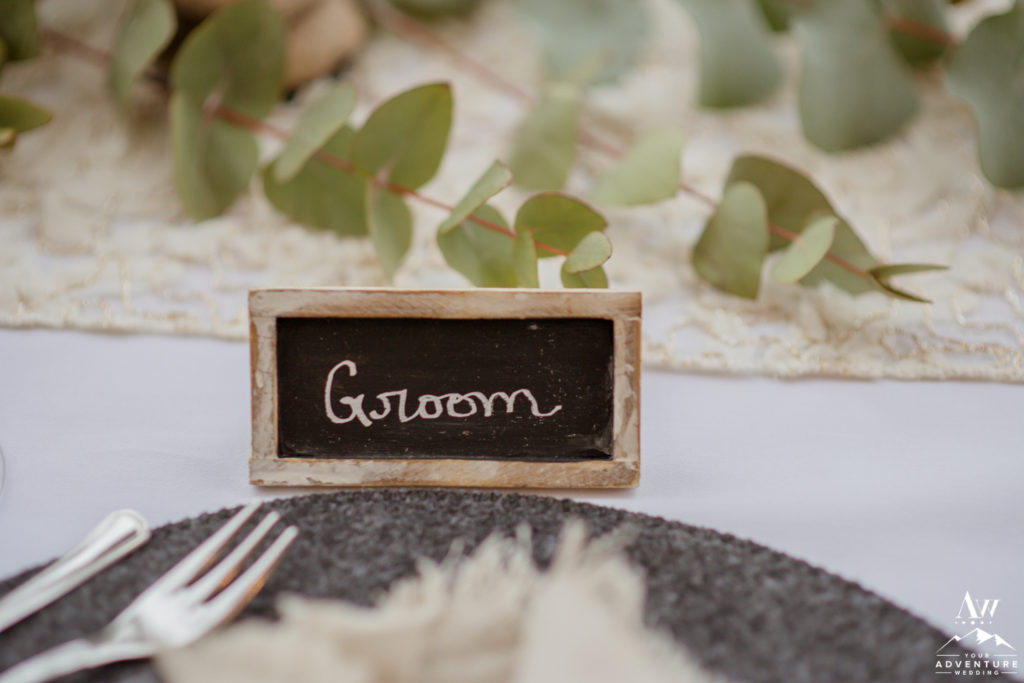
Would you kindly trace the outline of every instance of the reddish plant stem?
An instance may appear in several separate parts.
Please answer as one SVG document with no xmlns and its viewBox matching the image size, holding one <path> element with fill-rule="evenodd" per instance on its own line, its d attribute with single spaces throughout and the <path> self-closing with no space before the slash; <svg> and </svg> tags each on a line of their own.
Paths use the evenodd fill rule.
<svg viewBox="0 0 1024 683">
<path fill-rule="evenodd" d="M 380 24 L 397 35 L 405 37 L 428 47 L 437 47 L 452 57 L 455 63 L 470 72 L 485 84 L 503 91 L 526 103 L 532 103 L 536 99 L 519 87 L 499 76 L 485 65 L 465 54 L 439 36 L 417 19 L 394 8 L 372 0 L 370 5 L 375 17 Z M 916 21 L 889 14 L 890 21 L 894 18 L 900 20 L 892 24 L 893 28 L 917 37 L 935 40 L 948 45 L 955 44 L 955 39 L 942 31 Z M 617 159 L 625 156 L 625 150 L 588 130 L 582 129 L 578 134 L 580 142 L 607 155 Z M 714 210 L 718 208 L 719 202 L 699 189 L 681 180 L 678 187 L 684 192 Z M 868 279 L 869 275 L 861 269 L 831 252 L 827 252 L 824 258 L 860 277 Z M 799 240 L 799 235 L 773 224 L 769 223 L 768 227 L 771 232 L 791 242 Z M 790 0 L 802 5 L 808 0 Z"/>
<path fill-rule="evenodd" d="M 955 36 L 937 27 L 902 16 L 885 9 L 884 17 L 888 27 L 902 34 L 946 47 L 956 47 L 959 43 Z"/>
<path fill-rule="evenodd" d="M 58 51 L 70 52 L 96 65 L 104 67 L 108 66 L 113 57 L 109 53 L 86 44 L 64 33 L 45 27 L 39 27 L 39 33 L 43 40 Z"/>
<path fill-rule="evenodd" d="M 283 141 L 288 139 L 289 132 L 264 121 L 247 115 L 234 109 L 218 104 L 211 109 L 210 114 L 239 127 L 258 133 L 262 133 Z M 411 197 L 421 202 L 451 213 L 455 207 L 422 194 L 415 190 L 397 184 L 383 177 L 371 177 L 370 182 L 376 187 L 398 195 Z M 341 158 L 321 148 L 314 152 L 315 157 L 331 166 L 349 174 L 357 175 L 358 171 L 352 162 Z M 514 231 L 498 224 L 478 217 L 471 214 L 466 220 L 514 239 L 517 235 Z M 568 256 L 569 252 L 534 239 L 536 247 L 549 253 L 562 256 Z"/>
<path fill-rule="evenodd" d="M 233 125 L 258 133 L 262 133 L 283 141 L 290 137 L 288 132 L 264 121 L 250 116 L 221 104 L 217 104 L 208 108 L 206 113 Z M 43 28 L 41 32 L 46 40 L 58 50 L 73 52 L 95 64 L 106 67 L 112 59 L 111 54 L 83 43 L 72 37 L 54 30 Z M 454 210 L 453 206 L 381 177 L 374 177 L 369 180 L 376 187 L 395 194 L 406 196 L 450 213 Z M 351 162 L 319 148 L 314 154 L 318 159 L 344 172 L 355 175 L 359 172 Z M 495 223 L 470 214 L 466 220 L 514 239 L 516 232 Z M 569 252 L 537 240 L 533 240 L 537 249 L 559 256 L 568 256 Z M 167 86 L 166 80 L 156 74 L 146 73 L 147 78 L 166 90 Z"/>
<path fill-rule="evenodd" d="M 857 275 L 865 279 L 869 279 L 868 273 L 831 252 L 826 252 L 824 258 Z M 794 233 L 779 226 L 769 223 L 768 227 L 771 232 L 792 242 L 800 241 L 800 235 Z"/>
<path fill-rule="evenodd" d="M 410 38 L 416 42 L 438 49 L 447 54 L 460 66 L 467 71 L 473 72 L 479 79 L 495 85 L 513 97 L 527 103 L 534 102 L 534 96 L 513 83 L 486 65 L 464 54 L 453 45 L 431 30 L 419 21 L 382 0 L 370 0 L 366 6 L 376 21 L 396 34 Z"/>
</svg>

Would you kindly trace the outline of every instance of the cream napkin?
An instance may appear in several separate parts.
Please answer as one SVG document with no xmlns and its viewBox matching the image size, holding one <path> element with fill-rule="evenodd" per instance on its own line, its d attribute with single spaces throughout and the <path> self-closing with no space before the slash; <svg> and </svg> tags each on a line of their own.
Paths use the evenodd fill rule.
<svg viewBox="0 0 1024 683">
<path fill-rule="evenodd" d="M 528 531 L 522 529 L 515 539 L 491 537 L 467 558 L 456 547 L 444 563 L 420 562 L 418 576 L 397 583 L 372 609 L 346 603 L 287 596 L 279 599 L 280 622 L 250 620 L 231 627 L 188 648 L 163 654 L 156 660 L 160 673 L 168 683 L 266 683 L 281 681 L 348 683 L 532 683 L 585 681 L 589 683 L 662 682 L 707 683 L 721 679 L 706 672 L 668 637 L 642 625 L 645 581 L 623 556 L 624 535 L 616 532 L 587 544 L 582 522 L 568 523 L 549 571 L 541 572 L 533 562 Z"/>
</svg>

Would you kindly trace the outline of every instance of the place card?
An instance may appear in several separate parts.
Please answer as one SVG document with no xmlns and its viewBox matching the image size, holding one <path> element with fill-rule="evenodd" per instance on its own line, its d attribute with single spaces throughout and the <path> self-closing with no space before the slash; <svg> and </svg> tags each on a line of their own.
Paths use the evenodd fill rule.
<svg viewBox="0 0 1024 683">
<path fill-rule="evenodd" d="M 578 488 L 634 487 L 639 477 L 640 293 L 597 290 L 548 291 L 521 289 L 424 290 L 323 288 L 252 290 L 249 301 L 252 386 L 253 444 L 249 478 L 256 485 L 439 486 Z"/>
</svg>

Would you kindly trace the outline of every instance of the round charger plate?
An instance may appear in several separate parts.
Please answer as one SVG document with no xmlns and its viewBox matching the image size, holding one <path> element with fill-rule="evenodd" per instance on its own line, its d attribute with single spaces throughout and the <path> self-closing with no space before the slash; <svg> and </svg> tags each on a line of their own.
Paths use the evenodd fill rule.
<svg viewBox="0 0 1024 683">
<path fill-rule="evenodd" d="M 625 525 L 633 527 L 635 538 L 625 551 L 647 577 L 647 622 L 669 633 L 709 669 L 743 681 L 934 682 L 935 652 L 949 637 L 902 609 L 859 586 L 780 553 L 730 535 L 652 517 L 550 497 L 455 490 L 391 489 L 309 495 L 269 502 L 263 508 L 279 510 L 285 521 L 299 526 L 300 534 L 273 576 L 242 616 L 272 616 L 274 596 L 284 591 L 369 605 L 395 580 L 413 574 L 417 558 L 443 559 L 455 539 L 464 539 L 468 552 L 492 533 L 512 534 L 523 521 L 533 529 L 534 557 L 542 567 L 548 564 L 565 520 L 581 517 L 594 535 Z M 102 627 L 140 592 L 228 518 L 233 508 L 158 528 L 149 544 L 58 602 L 0 635 L 0 671 L 39 651 Z M 156 680 L 147 661 L 114 665 L 66 679 L 83 681 Z M 35 572 L 31 570 L 0 583 L 0 596 Z"/>
</svg>

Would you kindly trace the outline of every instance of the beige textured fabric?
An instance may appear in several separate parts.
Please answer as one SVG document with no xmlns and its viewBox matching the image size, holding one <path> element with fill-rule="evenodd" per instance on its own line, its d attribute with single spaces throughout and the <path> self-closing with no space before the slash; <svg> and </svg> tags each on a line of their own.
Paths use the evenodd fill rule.
<svg viewBox="0 0 1024 683">
<path fill-rule="evenodd" d="M 744 152 L 768 153 L 810 172 L 882 260 L 949 264 L 950 272 L 907 277 L 899 284 L 934 299 L 932 307 L 895 301 L 873 294 L 854 298 L 827 288 L 813 291 L 766 282 L 757 303 L 718 294 L 698 280 L 687 262 L 708 210 L 685 194 L 652 207 L 607 210 L 615 251 L 608 268 L 614 286 L 645 291 L 647 365 L 790 375 L 920 378 L 973 378 L 1024 382 L 1024 194 L 994 190 L 981 178 L 974 152 L 974 122 L 967 107 L 946 94 L 940 72 L 919 75 L 922 114 L 891 143 L 834 157 L 815 151 L 801 137 L 794 104 L 799 52 L 788 37 L 779 41 L 788 65 L 786 87 L 763 106 L 726 113 L 701 111 L 694 105 L 697 36 L 686 14 L 672 0 L 652 0 L 653 34 L 640 63 L 622 83 L 594 91 L 587 108 L 587 129 L 620 143 L 653 124 L 677 125 L 690 136 L 683 158 L 685 180 L 715 197 L 733 157 Z M 0 164 L 0 324 L 212 335 L 237 339 L 246 337 L 245 292 L 250 287 L 278 285 L 385 285 L 368 240 L 345 240 L 290 224 L 271 210 L 257 188 L 223 217 L 194 226 L 183 217 L 172 188 L 167 134 L 159 102 L 149 102 L 149 117 L 128 124 L 105 95 L 102 71 L 73 57 L 57 56 L 6 67 L 3 89 L 32 96 L 58 112 L 52 125 L 28 135 Z M 453 81 L 457 115 L 448 154 L 437 178 L 423 192 L 453 204 L 492 159 L 505 154 L 523 107 L 517 100 L 481 84 L 444 55 L 381 32 L 346 76 L 359 90 L 361 104 L 353 120 L 360 123 L 370 106 L 408 86 L 441 79 Z M 467 20 L 442 22 L 436 27 L 450 42 L 528 90 L 536 90 L 540 77 L 535 48 L 508 2 L 493 0 Z M 462 277 L 445 266 L 432 238 L 442 213 L 412 202 L 418 228 L 409 258 L 396 278 L 398 286 L 465 287 Z M 43 21 L 98 45 L 109 45 L 118 4 L 50 0 L 42 5 Z M 568 189 L 583 195 L 610 160 L 584 148 Z M 976 16 L 1008 4 L 1005 0 L 979 0 L 955 9 L 958 32 L 965 32 Z M 274 114 L 276 123 L 287 128 L 324 85 L 320 82 Z M 524 195 L 510 190 L 495 202 L 510 214 Z M 557 287 L 557 270 L 542 268 L 542 283 Z"/>
<path fill-rule="evenodd" d="M 343 603 L 290 597 L 278 602 L 282 618 L 279 623 L 245 621 L 186 649 L 168 653 L 156 661 L 163 678 L 170 683 L 269 683 L 276 681 L 359 683 L 622 683 L 711 683 L 721 679 L 706 672 L 666 637 L 643 626 L 644 583 L 620 553 L 621 539 L 605 538 L 586 545 L 582 522 L 569 523 L 549 572 L 541 573 L 533 562 L 527 533 L 516 539 L 489 538 L 469 559 L 452 558 L 441 565 L 423 561 L 417 577 L 400 582 L 372 609 Z"/>
</svg>

